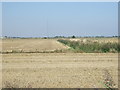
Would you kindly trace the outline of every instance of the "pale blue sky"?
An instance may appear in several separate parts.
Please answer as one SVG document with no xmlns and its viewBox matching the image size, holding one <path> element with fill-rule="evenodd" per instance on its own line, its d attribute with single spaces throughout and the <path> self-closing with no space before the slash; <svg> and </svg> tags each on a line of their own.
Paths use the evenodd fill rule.
<svg viewBox="0 0 120 90">
<path fill-rule="evenodd" d="M 2 3 L 2 10 L 3 19 L 2 23 L 3 29 L 3 36 L 10 36 L 29 37 L 33 37 L 56 36 L 73 36 L 71 35 L 80 36 L 109 36 L 118 35 L 118 3 L 116 2 L 9 2 L 5 3 L 6 2 Z"/>
<path fill-rule="evenodd" d="M 0 1 L 0 38 L 2 35 L 2 3 Z"/>
</svg>

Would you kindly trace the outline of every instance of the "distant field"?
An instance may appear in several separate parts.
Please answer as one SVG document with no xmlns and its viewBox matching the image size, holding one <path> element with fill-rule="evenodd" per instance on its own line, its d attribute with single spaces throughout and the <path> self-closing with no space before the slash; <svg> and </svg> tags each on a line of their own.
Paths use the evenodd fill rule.
<svg viewBox="0 0 120 90">
<path fill-rule="evenodd" d="M 2 54 L 2 84 L 3 88 L 9 88 L 13 87 L 18 88 L 117 88 L 118 86 L 118 53 L 75 53 L 70 51 L 72 48 L 68 46 L 61 43 L 57 41 L 59 39 L 3 39 L 2 42 L 2 52 L 6 52 Z M 109 42 L 114 43 L 118 42 L 118 38 L 77 38 L 75 39 L 67 39 L 67 40 L 84 42 L 85 43 L 90 40 L 94 42 L 103 42 L 105 43 Z M 62 51 L 66 50 L 66 52 L 65 53 Z M 60 53 L 55 53 L 58 52 Z"/>
<path fill-rule="evenodd" d="M 52 51 L 56 50 L 67 49 L 68 47 L 56 41 L 58 40 L 55 39 L 3 39 L 2 43 L 3 47 L 3 52 L 15 52 L 13 53 L 18 52 L 39 52 Z"/>
<path fill-rule="evenodd" d="M 105 43 L 109 42 L 112 43 L 118 42 L 118 38 L 114 38 L 110 37 L 112 38 L 78 38 L 72 39 L 72 38 L 68 40 L 75 41 L 81 41 L 86 42 L 90 41 L 94 42 Z"/>
</svg>

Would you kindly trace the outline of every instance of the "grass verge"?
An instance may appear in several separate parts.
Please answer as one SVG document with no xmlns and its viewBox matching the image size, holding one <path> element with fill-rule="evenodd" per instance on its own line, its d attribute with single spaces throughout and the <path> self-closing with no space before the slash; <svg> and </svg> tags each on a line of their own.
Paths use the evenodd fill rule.
<svg viewBox="0 0 120 90">
<path fill-rule="evenodd" d="M 116 53 L 120 52 L 120 44 L 116 43 L 109 43 L 111 42 L 106 43 L 92 42 L 85 42 L 87 43 L 77 41 L 73 41 L 60 39 L 58 41 L 70 47 L 75 51 L 73 52 L 78 52 L 93 53 L 108 53 L 106 52 L 112 53 Z"/>
</svg>

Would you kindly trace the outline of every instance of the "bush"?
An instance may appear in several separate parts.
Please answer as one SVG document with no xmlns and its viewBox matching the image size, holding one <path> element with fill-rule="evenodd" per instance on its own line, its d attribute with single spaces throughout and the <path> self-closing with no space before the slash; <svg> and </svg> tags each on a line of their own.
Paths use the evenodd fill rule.
<svg viewBox="0 0 120 90">
<path fill-rule="evenodd" d="M 76 38 L 73 34 L 72 38 Z"/>
<path fill-rule="evenodd" d="M 92 53 L 98 53 L 105 52 L 103 53 L 110 52 L 120 52 L 120 44 L 116 43 L 106 43 L 92 42 L 83 43 L 78 41 L 74 41 L 59 39 L 61 40 L 57 40 L 60 42 L 66 45 L 67 45 L 72 48 L 77 52 L 81 52 Z"/>
</svg>

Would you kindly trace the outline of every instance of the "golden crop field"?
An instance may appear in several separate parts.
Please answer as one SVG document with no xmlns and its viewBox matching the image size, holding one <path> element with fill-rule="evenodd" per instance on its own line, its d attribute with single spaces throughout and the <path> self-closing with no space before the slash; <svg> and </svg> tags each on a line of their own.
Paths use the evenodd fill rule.
<svg viewBox="0 0 120 90">
<path fill-rule="evenodd" d="M 57 50 L 69 48 L 66 46 L 65 46 L 58 42 L 57 41 L 56 39 L 4 39 L 2 42 L 3 49 L 2 47 L 4 53 L 5 52 L 13 52 L 11 51 L 22 52 L 20 51 L 25 52 L 34 52 L 41 51 L 39 52 L 48 51 L 53 51 L 57 49 Z"/>
<path fill-rule="evenodd" d="M 59 42 L 57 42 L 57 39 L 3 39 L 2 43 L 3 51 L 4 52 L 9 51 L 10 53 L 3 53 L 2 56 L 2 87 L 5 88 L 12 88 L 10 87 L 19 88 L 117 88 L 118 86 L 118 53 L 75 53 L 71 52 L 65 53 L 36 53 L 35 54 L 37 48 L 38 51 L 46 51 L 46 50 L 50 51 L 71 48 L 67 46 L 66 46 Z M 16 50 L 14 51 L 22 50 L 27 52 L 25 53 L 18 52 L 20 53 L 11 52 L 12 50 Z M 29 53 L 29 51 L 34 52 L 34 53 Z"/>
<path fill-rule="evenodd" d="M 81 38 L 69 39 L 72 41 L 87 41 L 98 42 L 102 43 L 101 42 L 107 43 L 108 42 L 115 43 L 113 42 L 118 42 L 118 38 L 114 38 L 110 37 L 112 38 Z"/>
</svg>

